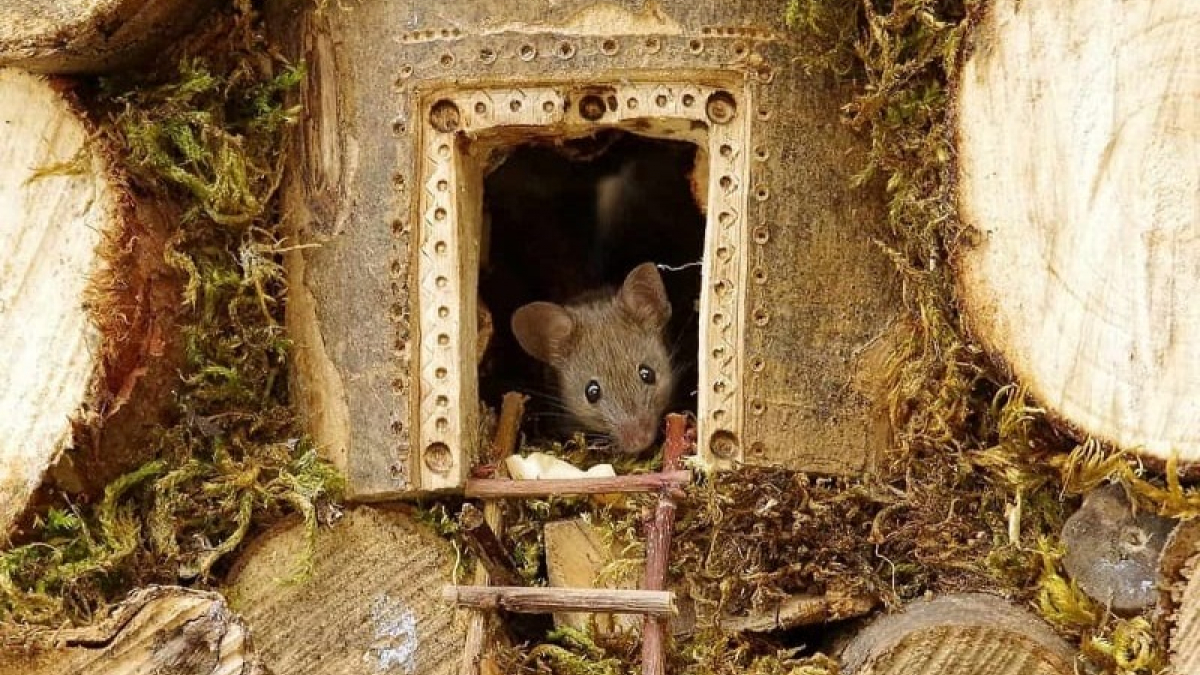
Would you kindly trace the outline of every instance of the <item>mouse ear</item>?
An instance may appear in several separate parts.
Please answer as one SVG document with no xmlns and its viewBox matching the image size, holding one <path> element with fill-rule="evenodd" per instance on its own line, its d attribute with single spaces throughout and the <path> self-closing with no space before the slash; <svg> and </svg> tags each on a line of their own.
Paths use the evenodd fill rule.
<svg viewBox="0 0 1200 675">
<path fill-rule="evenodd" d="M 655 264 L 647 262 L 638 266 L 629 273 L 617 295 L 617 301 L 622 308 L 641 325 L 656 330 L 662 329 L 670 318 L 672 310 L 662 279 Z"/>
<path fill-rule="evenodd" d="M 540 361 L 553 365 L 560 363 L 569 353 L 575 328 L 575 322 L 565 308 L 559 305 L 547 302 L 534 302 L 518 308 L 511 318 L 511 329 L 518 342 L 527 353 Z"/>
</svg>

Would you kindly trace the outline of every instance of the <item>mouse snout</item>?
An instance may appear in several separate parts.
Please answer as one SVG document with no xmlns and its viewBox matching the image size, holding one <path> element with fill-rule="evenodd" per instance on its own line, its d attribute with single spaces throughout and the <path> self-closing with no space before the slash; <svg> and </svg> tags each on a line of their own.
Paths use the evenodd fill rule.
<svg viewBox="0 0 1200 675">
<path fill-rule="evenodd" d="M 642 451 L 652 444 L 657 437 L 658 425 L 656 420 L 646 417 L 645 418 L 635 419 L 618 425 L 616 429 L 616 439 L 622 452 L 633 453 Z"/>
</svg>

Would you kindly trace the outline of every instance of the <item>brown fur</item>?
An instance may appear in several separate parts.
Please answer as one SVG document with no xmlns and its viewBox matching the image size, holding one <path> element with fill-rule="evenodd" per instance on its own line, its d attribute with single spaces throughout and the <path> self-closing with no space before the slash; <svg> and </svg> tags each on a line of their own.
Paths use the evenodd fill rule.
<svg viewBox="0 0 1200 675">
<path fill-rule="evenodd" d="M 560 401 L 580 428 L 609 435 L 621 452 L 635 453 L 647 448 L 654 440 L 673 392 L 675 377 L 662 335 L 672 312 L 661 278 L 653 263 L 645 263 L 632 270 L 617 293 L 581 299 L 564 305 L 538 301 L 519 308 L 512 316 L 512 332 L 526 352 L 554 368 Z M 601 397 L 593 403 L 587 400 L 586 387 L 593 380 L 601 386 Z M 638 372 L 643 365 L 654 371 L 655 383 L 645 383 Z"/>
</svg>

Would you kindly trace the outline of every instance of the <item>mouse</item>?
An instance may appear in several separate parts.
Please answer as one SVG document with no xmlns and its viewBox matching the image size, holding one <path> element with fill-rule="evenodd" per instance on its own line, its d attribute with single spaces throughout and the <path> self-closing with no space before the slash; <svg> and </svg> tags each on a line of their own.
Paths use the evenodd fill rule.
<svg viewBox="0 0 1200 675">
<path fill-rule="evenodd" d="M 540 301 L 521 306 L 511 315 L 511 330 L 522 350 L 549 367 L 551 383 L 566 418 L 565 425 L 607 437 L 616 452 L 636 455 L 651 446 L 658 437 L 661 421 L 673 397 L 676 377 L 664 335 L 673 310 L 656 264 L 647 262 L 634 267 L 617 290 L 587 292 L 563 304 Z"/>
</svg>

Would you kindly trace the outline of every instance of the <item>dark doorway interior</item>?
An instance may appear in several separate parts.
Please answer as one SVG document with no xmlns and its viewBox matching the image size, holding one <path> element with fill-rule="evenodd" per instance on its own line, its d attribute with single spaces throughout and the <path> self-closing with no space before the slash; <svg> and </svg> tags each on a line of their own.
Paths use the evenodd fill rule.
<svg viewBox="0 0 1200 675">
<path fill-rule="evenodd" d="M 583 293 L 606 287 L 616 288 L 634 266 L 649 261 L 672 269 L 659 268 L 672 304 L 672 320 L 666 331 L 679 381 L 674 409 L 695 411 L 697 320 L 705 221 L 691 187 L 698 148 L 692 143 L 654 139 L 611 129 L 586 139 L 531 142 L 508 149 L 484 180 L 484 220 L 479 282 L 480 298 L 492 314 L 495 332 L 479 369 L 480 394 L 486 403 L 495 408 L 504 392 L 514 390 L 538 394 L 531 403 L 526 431 L 535 438 L 557 431 L 551 421 L 557 415 L 544 367 L 522 351 L 508 327 L 513 311 L 526 303 L 542 300 L 564 304 Z"/>
</svg>

